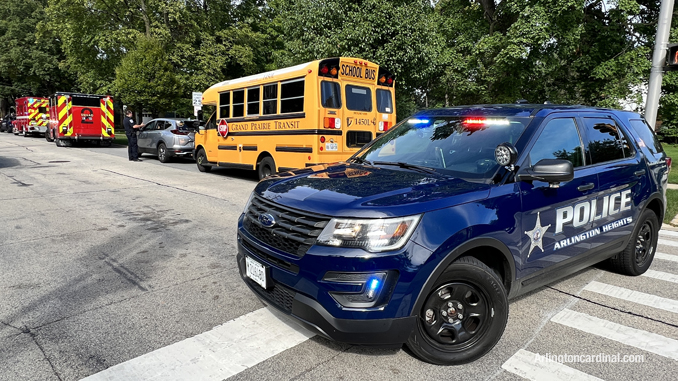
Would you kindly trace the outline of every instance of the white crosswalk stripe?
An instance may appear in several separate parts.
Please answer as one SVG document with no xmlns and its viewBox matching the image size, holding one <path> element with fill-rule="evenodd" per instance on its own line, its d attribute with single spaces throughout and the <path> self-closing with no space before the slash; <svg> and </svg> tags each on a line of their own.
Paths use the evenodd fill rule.
<svg viewBox="0 0 678 381">
<path fill-rule="evenodd" d="M 674 247 L 678 247 L 678 242 L 670 240 L 663 239 L 659 238 L 658 240 L 658 244 L 661 245 Z"/>
<path fill-rule="evenodd" d="M 654 258 L 663 260 L 670 261 L 678 262 L 678 255 L 674 255 L 656 252 Z"/>
<path fill-rule="evenodd" d="M 660 230 L 659 233 L 660 236 L 663 236 L 674 237 L 678 239 L 678 232 L 667 230 Z"/>
<path fill-rule="evenodd" d="M 554 361 L 546 361 L 542 357 L 540 361 L 539 355 L 526 350 L 521 349 L 502 365 L 502 368 L 512 373 L 529 380 L 538 381 L 544 380 L 563 381 L 592 381 L 601 379 Z"/>
<path fill-rule="evenodd" d="M 647 270 L 642 276 L 648 277 L 656 279 L 670 282 L 674 283 L 678 283 L 678 275 L 673 274 L 654 270 Z"/>
<path fill-rule="evenodd" d="M 585 286 L 584 290 L 589 291 L 619 299 L 628 301 L 639 304 L 656 308 L 675 313 L 678 313 L 678 301 L 628 289 L 598 282 L 593 281 L 586 286 Z"/>
<path fill-rule="evenodd" d="M 303 342 L 315 334 L 297 325 L 281 314 L 272 312 L 267 308 L 261 308 L 194 337 L 176 343 L 114 366 L 84 379 L 88 381 L 157 380 L 223 380 Z"/>
<path fill-rule="evenodd" d="M 678 340 L 671 339 L 654 333 L 622 325 L 586 314 L 568 309 L 564 310 L 553 316 L 551 321 L 598 336 L 653 353 L 676 360 L 678 360 Z"/>
</svg>

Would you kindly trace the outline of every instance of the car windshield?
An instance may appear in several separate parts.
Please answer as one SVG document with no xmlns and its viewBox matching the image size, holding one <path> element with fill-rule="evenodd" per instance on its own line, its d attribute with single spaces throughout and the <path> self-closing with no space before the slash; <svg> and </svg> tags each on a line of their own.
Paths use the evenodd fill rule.
<svg viewBox="0 0 678 381">
<path fill-rule="evenodd" d="M 487 179 L 493 176 L 499 166 L 493 154 L 497 145 L 506 142 L 515 144 L 529 122 L 530 118 L 522 117 L 419 117 L 409 118 L 373 142 L 355 156 L 355 160 L 380 165 L 397 165 L 404 168 L 415 166 L 427 167 L 441 174 L 468 179 Z"/>
</svg>

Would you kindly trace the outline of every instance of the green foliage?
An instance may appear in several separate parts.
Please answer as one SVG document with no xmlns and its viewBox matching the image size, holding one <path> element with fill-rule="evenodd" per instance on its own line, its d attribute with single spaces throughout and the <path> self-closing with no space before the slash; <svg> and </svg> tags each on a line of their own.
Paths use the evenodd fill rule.
<svg viewBox="0 0 678 381">
<path fill-rule="evenodd" d="M 522 98 L 532 102 L 576 103 L 618 108 L 626 98 L 640 102 L 639 89 L 647 82 L 660 2 L 656 0 L 612 0 L 608 1 L 542 0 L 476 1 L 464 0 L 242 0 L 238 1 L 194 0 L 6 0 L 0 4 L 0 46 L 8 48 L 0 50 L 0 98 L 32 91 L 76 90 L 93 93 L 114 93 L 121 102 L 160 111 L 190 112 L 190 91 L 202 91 L 216 82 L 327 57 L 352 56 L 370 60 L 396 74 L 396 101 L 399 120 L 420 108 L 482 103 L 507 103 Z M 155 83 L 135 90 L 132 74 L 151 75 L 127 56 L 134 54 L 145 60 L 139 46 L 159 41 L 165 61 L 160 69 L 173 85 L 169 90 L 157 85 L 166 79 L 154 78 Z M 666 74 L 659 114 L 664 123 L 663 136 L 678 136 L 678 73 Z M 672 29 L 671 41 L 678 41 L 678 28 Z M 170 94 L 172 98 L 162 102 L 155 99 Z"/>
<path fill-rule="evenodd" d="M 170 62 L 163 46 L 154 38 L 141 37 L 134 49 L 129 51 L 122 59 L 115 71 L 116 77 L 114 84 L 116 91 L 128 104 L 133 105 L 136 110 L 146 109 L 156 116 L 160 111 L 171 110 L 182 93 L 182 87 L 174 72 L 174 68 Z"/>
<path fill-rule="evenodd" d="M 45 18 L 44 6 L 47 1 L 35 0 L 5 0 L 0 3 L 0 97 L 12 100 L 17 97 L 34 95 L 39 96 L 44 96 L 59 89 L 69 90 L 71 86 L 71 78 L 63 72 L 60 66 L 60 61 L 63 57 L 59 40 L 49 33 L 37 34 L 37 27 Z"/>
</svg>

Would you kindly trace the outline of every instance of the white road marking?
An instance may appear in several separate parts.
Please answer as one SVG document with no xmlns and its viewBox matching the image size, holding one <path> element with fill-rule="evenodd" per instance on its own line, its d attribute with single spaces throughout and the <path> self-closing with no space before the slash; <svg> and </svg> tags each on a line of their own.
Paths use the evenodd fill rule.
<svg viewBox="0 0 678 381">
<path fill-rule="evenodd" d="M 554 361 L 537 361 L 537 354 L 521 349 L 502 365 L 502 368 L 512 373 L 529 380 L 538 381 L 544 380 L 565 381 L 592 381 L 601 379 Z"/>
<path fill-rule="evenodd" d="M 670 282 L 674 283 L 678 283 L 678 275 L 673 274 L 669 273 L 652 270 L 648 270 L 641 276 L 644 276 L 656 279 Z"/>
<path fill-rule="evenodd" d="M 659 233 L 660 237 L 662 235 L 671 237 L 675 237 L 678 238 L 678 232 L 667 230 L 660 230 Z"/>
<path fill-rule="evenodd" d="M 551 321 L 595 335 L 643 350 L 673 359 L 678 361 L 678 340 L 671 339 L 654 333 L 629 327 L 582 313 L 567 309 L 565 309 L 553 317 Z"/>
<path fill-rule="evenodd" d="M 656 308 L 675 313 L 678 313 L 678 301 L 628 289 L 594 281 L 592 281 L 583 289 L 589 291 L 619 299 L 628 301 L 639 304 Z"/>
<path fill-rule="evenodd" d="M 664 260 L 678 262 L 678 255 L 674 255 L 656 252 L 655 253 L 654 258 Z"/>
<path fill-rule="evenodd" d="M 658 244 L 661 245 L 676 247 L 678 247 L 678 242 L 670 240 L 663 239 L 659 238 L 661 239 L 658 239 Z"/>
<path fill-rule="evenodd" d="M 273 312 L 267 308 L 261 308 L 223 324 L 211 330 L 114 366 L 83 379 L 87 381 L 158 380 L 222 380 L 232 376 L 269 358 L 301 343 L 314 336 L 313 333 L 296 324 L 282 314 Z"/>
</svg>

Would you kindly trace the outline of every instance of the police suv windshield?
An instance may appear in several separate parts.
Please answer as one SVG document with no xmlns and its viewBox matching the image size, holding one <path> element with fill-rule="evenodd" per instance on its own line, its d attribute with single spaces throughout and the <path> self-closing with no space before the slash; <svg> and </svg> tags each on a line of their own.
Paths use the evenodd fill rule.
<svg viewBox="0 0 678 381">
<path fill-rule="evenodd" d="M 441 174 L 470 179 L 486 179 L 492 177 L 498 168 L 494 155 L 495 147 L 504 142 L 515 144 L 531 119 L 523 117 L 427 117 L 417 116 L 406 120 L 362 150 L 354 157 L 355 161 L 368 162 L 374 165 L 391 165 L 406 168 L 416 166 L 427 167 L 422 169 L 431 169 Z"/>
</svg>

